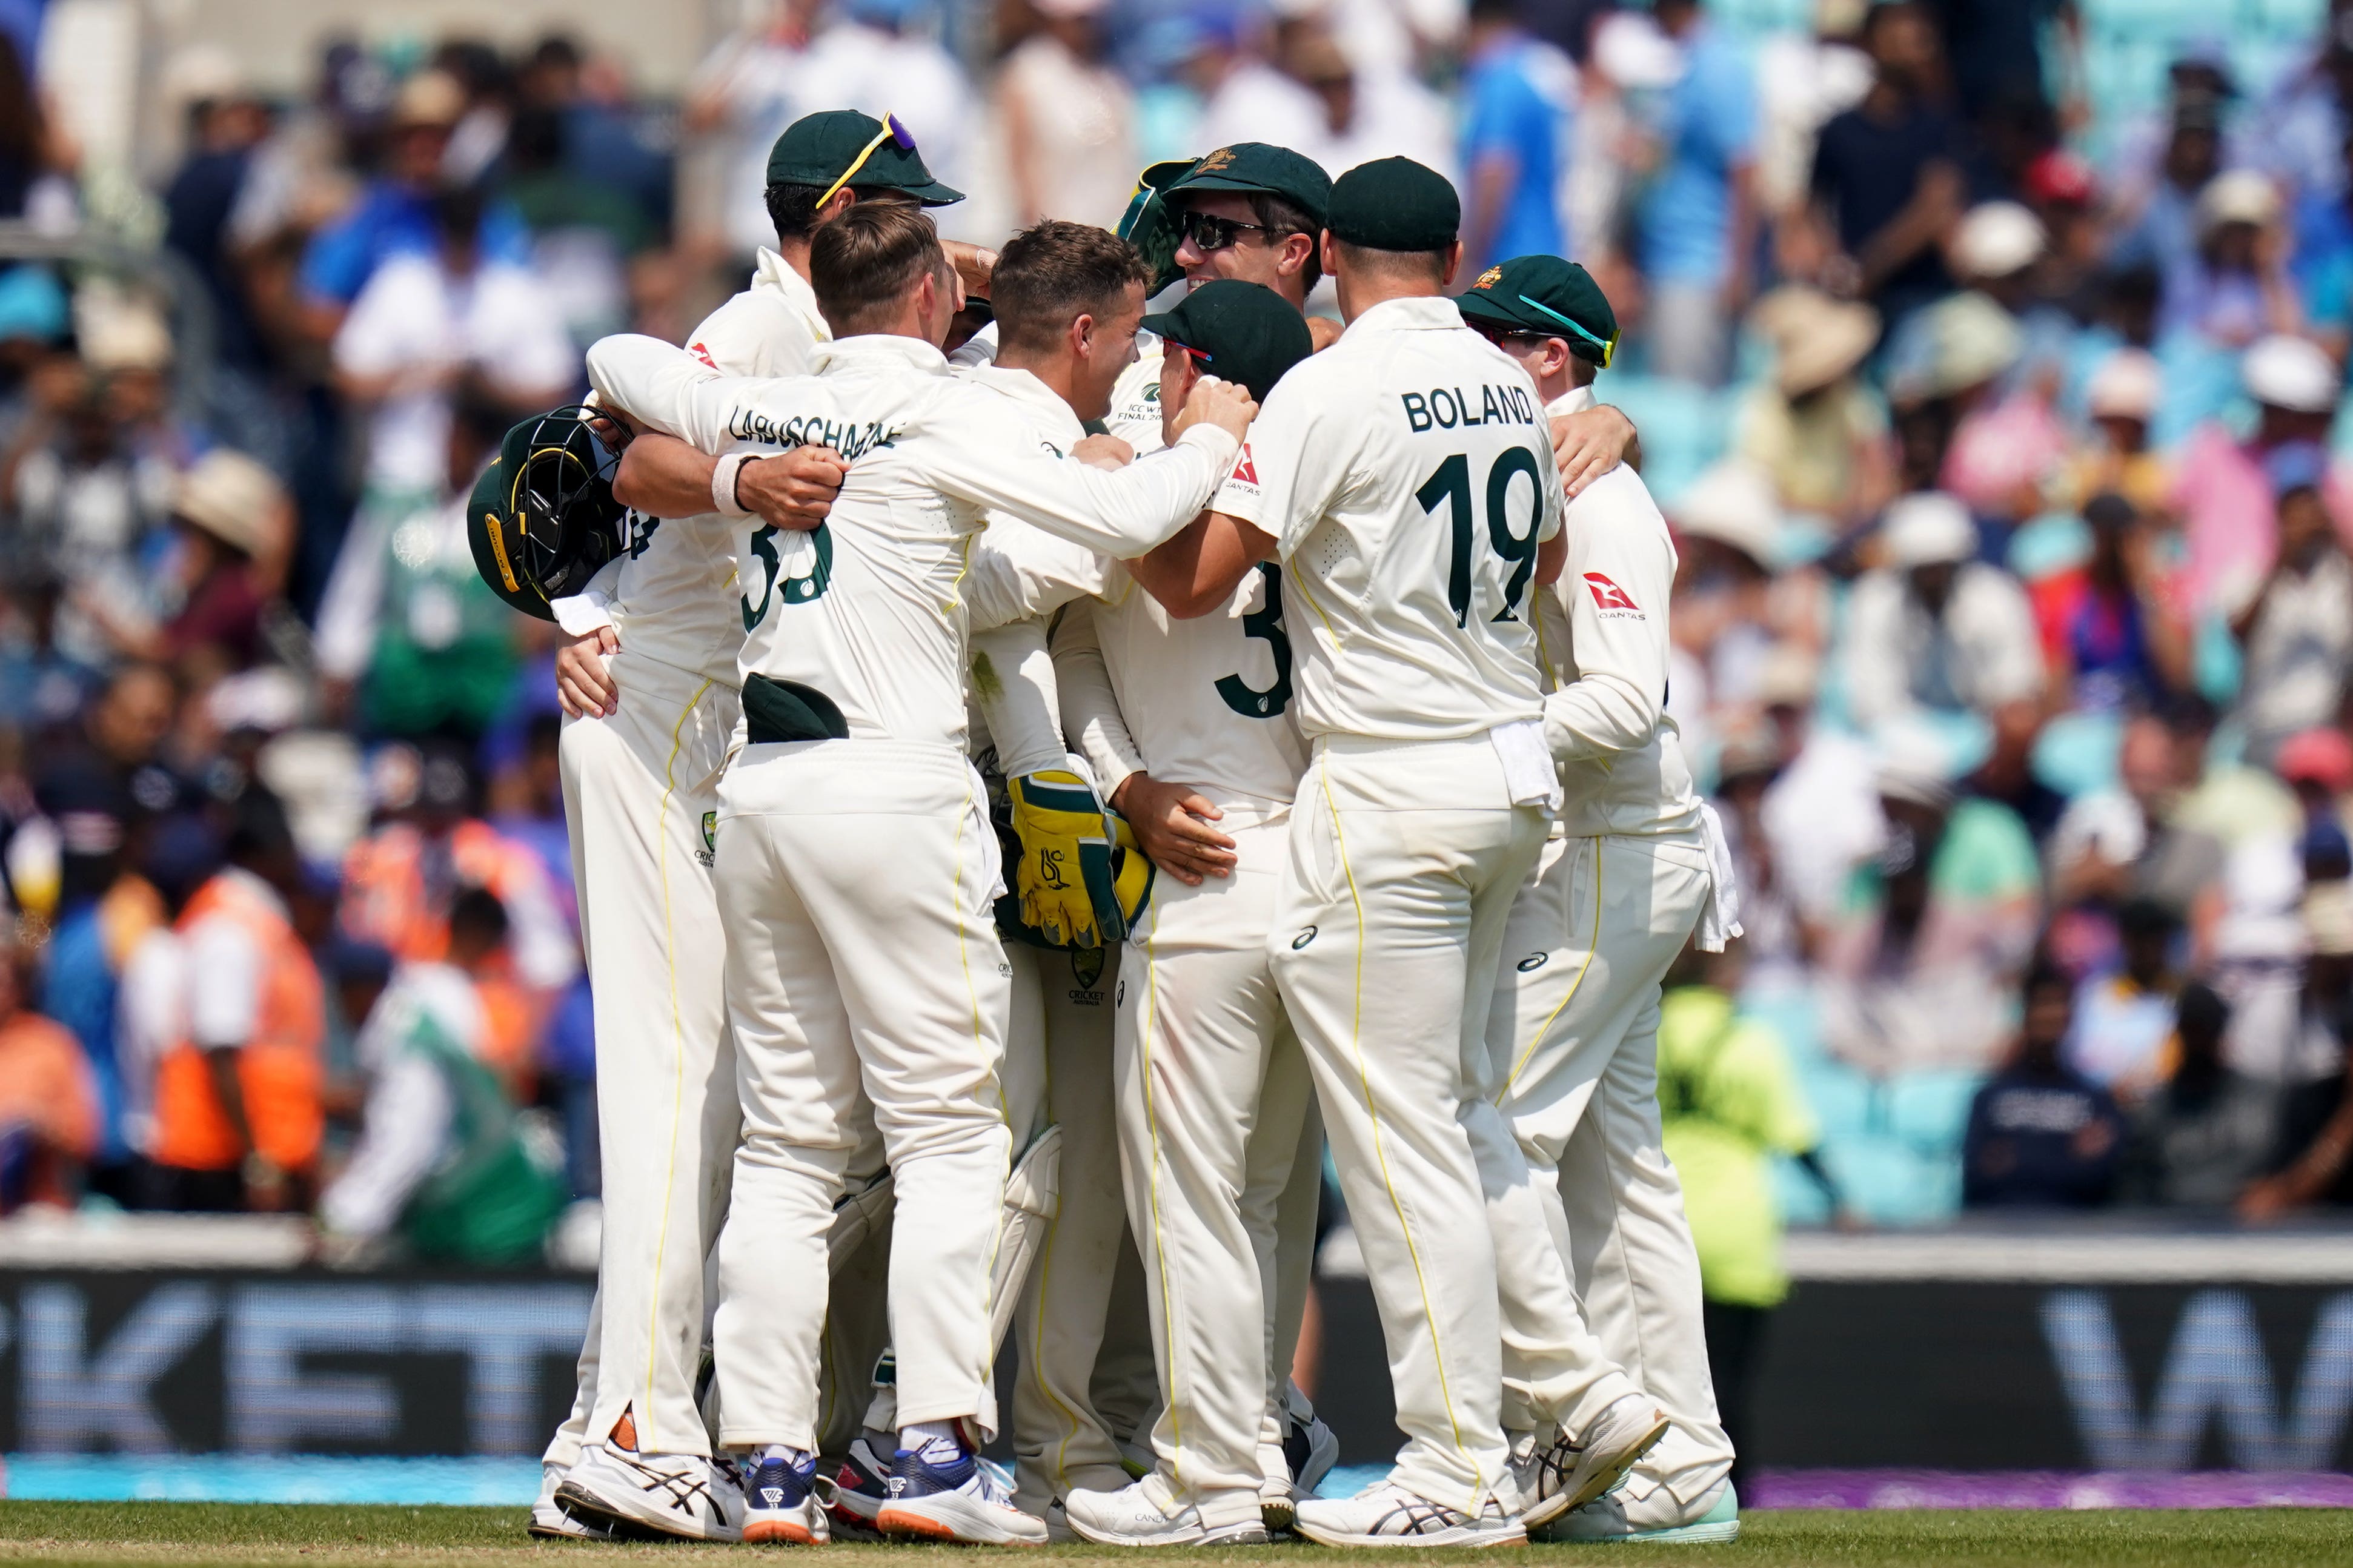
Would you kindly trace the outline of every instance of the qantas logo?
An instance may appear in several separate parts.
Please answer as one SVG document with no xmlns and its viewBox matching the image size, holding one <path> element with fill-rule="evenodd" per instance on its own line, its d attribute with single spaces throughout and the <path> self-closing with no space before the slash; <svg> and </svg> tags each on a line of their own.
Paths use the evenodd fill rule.
<svg viewBox="0 0 2353 1568">
<path fill-rule="evenodd" d="M 1587 573 L 1582 575 L 1599 610 L 1605 613 L 1616 612 L 1641 617 L 1643 613 L 1626 593 L 1608 576 L 1599 573 Z"/>
<path fill-rule="evenodd" d="M 1249 446 L 1245 442 L 1239 460 L 1230 477 L 1234 480 L 1253 485 L 1259 484 Z"/>
<path fill-rule="evenodd" d="M 715 371 L 719 369 L 712 355 L 704 343 L 698 342 L 689 345 L 687 352 L 708 367 Z"/>
</svg>

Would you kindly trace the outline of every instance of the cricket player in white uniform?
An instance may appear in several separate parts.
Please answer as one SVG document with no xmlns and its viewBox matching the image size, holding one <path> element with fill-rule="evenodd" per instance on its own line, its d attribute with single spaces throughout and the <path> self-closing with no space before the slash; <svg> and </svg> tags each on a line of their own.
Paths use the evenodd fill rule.
<svg viewBox="0 0 2353 1568">
<path fill-rule="evenodd" d="M 823 1540 L 827 1520 L 812 1484 L 825 1239 L 854 1137 L 850 1114 L 862 1088 L 881 1130 L 896 1183 L 890 1307 L 901 1433 L 882 1530 L 909 1537 L 1018 1543 L 1044 1540 L 1044 1526 L 1016 1510 L 975 1451 L 996 1425 L 989 1383 L 989 1280 L 1009 1152 L 999 1074 L 1009 979 L 987 911 L 996 894 L 996 859 L 965 748 L 965 618 L 956 588 L 987 508 L 1108 552 L 1140 553 L 1197 515 L 1232 461 L 1253 405 L 1240 390 L 1213 383 L 1196 395 L 1192 422 L 1171 451 L 1110 475 L 1038 449 L 999 395 L 954 376 L 939 349 L 961 295 L 927 221 L 902 206 L 867 204 L 818 231 L 811 248 L 812 284 L 838 341 L 818 351 L 814 376 L 775 383 L 707 379 L 698 361 L 649 339 L 607 339 L 590 353 L 590 377 L 607 404 L 709 451 L 741 452 L 824 441 L 851 464 L 828 523 L 806 536 L 745 529 L 738 540 L 746 745 L 722 783 L 715 877 L 728 942 L 727 987 L 745 1123 L 720 1247 L 721 1304 L 714 1327 L 725 1446 L 754 1452 L 745 1538 Z"/>
<path fill-rule="evenodd" d="M 1591 484 L 1567 510 L 1567 570 L 1537 601 L 1547 679 L 1546 738 L 1560 765 L 1567 803 L 1508 923 L 1488 1040 L 1503 1076 L 1495 1092 L 1525 1156 L 1538 1199 L 1602 1345 L 1660 1400 L 1672 1426 L 1620 1489 L 1568 1514 L 1550 1529 L 1555 1539 L 1721 1541 L 1737 1536 L 1737 1505 L 1727 1478 L 1733 1452 L 1717 1417 L 1703 1331 L 1700 1279 L 1676 1173 L 1662 1152 L 1655 1077 L 1660 981 L 1697 925 L 1703 947 L 1716 952 L 1737 929 L 1723 843 L 1694 788 L 1666 711 L 1668 604 L 1677 560 L 1665 523 L 1637 474 L 1622 468 Z M 1591 405 L 1593 378 L 1615 353 L 1615 313 L 1582 267 L 1538 255 L 1490 268 L 1459 300 L 1464 318 L 1525 366 L 1557 415 Z"/>
<path fill-rule="evenodd" d="M 596 1017 L 604 1210 L 599 1285 L 576 1410 L 551 1445 L 535 1531 L 569 1534 L 615 1518 L 687 1538 L 729 1538 L 731 1476 L 710 1466 L 708 1433 L 695 1397 L 705 1330 L 705 1257 L 718 1231 L 739 1120 L 721 982 L 724 950 L 709 873 L 718 779 L 739 714 L 737 659 L 744 631 L 733 594 L 734 521 L 768 489 L 767 518 L 820 518 L 840 473 L 839 459 L 814 447 L 736 468 L 727 495 L 713 496 L 708 458 L 656 437 L 625 457 L 615 488 L 621 500 L 640 502 L 625 548 L 583 593 L 552 606 L 575 644 L 559 657 L 559 693 L 568 714 L 559 757 Z M 859 199 L 883 196 L 936 205 L 958 200 L 907 147 L 857 162 L 885 128 L 861 113 L 812 114 L 787 129 L 771 152 L 769 198 L 779 249 L 761 252 L 752 283 L 696 328 L 691 351 L 719 373 L 762 377 L 805 374 L 814 347 L 830 336 L 806 279 L 809 233 Z M 554 1495 L 567 1479 L 566 1510 Z"/>
<path fill-rule="evenodd" d="M 1271 949 L 1281 994 L 1302 1037 L 1383 1321 L 1405 1446 L 1388 1479 L 1351 1500 L 1301 1501 L 1296 1527 L 1328 1545 L 1485 1544 L 1524 1540 L 1519 1495 L 1501 1424 L 1501 1330 L 1483 1168 L 1500 1180 L 1519 1156 L 1482 1092 L 1485 1016 L 1511 895 L 1535 861 L 1558 785 L 1541 742 L 1541 695 L 1527 591 L 1557 569 L 1561 493 L 1545 420 L 1525 374 L 1469 332 L 1441 291 L 1459 262 L 1459 199 L 1441 176 L 1407 159 L 1385 159 L 1352 171 L 1335 185 L 1324 253 L 1348 326 L 1335 347 L 1296 368 L 1275 390 L 1250 445 L 1271 533 L 1214 512 L 1172 543 L 1154 570 L 1174 569 L 1203 593 L 1230 591 L 1256 561 L 1284 558 L 1288 624 L 1303 631 L 1294 685 L 1313 757 L 1292 826 Z"/>
<path fill-rule="evenodd" d="M 1266 949 L 1290 800 L 1306 754 L 1288 711 L 1292 678 L 1275 572 L 1257 571 L 1207 618 L 1176 619 L 1122 569 L 1107 590 L 1064 611 L 1054 641 L 1068 728 L 1099 774 L 1145 817 L 1145 842 L 1166 863 L 1124 963 L 1116 1062 L 1119 1143 L 1130 1222 L 1142 1256 L 1163 1410 L 1152 1434 L 1156 1474 L 1130 1488 L 1124 1479 L 1066 1493 L 1069 1523 L 1081 1537 L 1118 1545 L 1263 1541 L 1271 1495 L 1290 1523 L 1291 1475 L 1282 1448 L 1289 1350 L 1269 1309 L 1277 1291 L 1278 1209 L 1300 1159 L 1319 1174 L 1318 1151 L 1302 1148 L 1313 1090 L 1267 964 Z M 1165 345 L 1158 388 L 1180 405 L 1196 377 L 1193 353 L 1208 351 L 1219 373 L 1262 392 L 1312 348 L 1305 321 L 1281 295 L 1257 284 L 1219 279 L 1197 288 L 1169 313 L 1146 320 Z M 1214 501 L 1217 510 L 1254 518 L 1257 496 L 1246 455 Z"/>
</svg>

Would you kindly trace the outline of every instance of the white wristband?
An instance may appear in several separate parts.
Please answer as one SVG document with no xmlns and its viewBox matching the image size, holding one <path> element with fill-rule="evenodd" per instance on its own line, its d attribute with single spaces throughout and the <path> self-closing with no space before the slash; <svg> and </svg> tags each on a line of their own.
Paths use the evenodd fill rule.
<svg viewBox="0 0 2353 1568">
<path fill-rule="evenodd" d="M 714 510 L 724 517 L 738 518 L 749 515 L 749 509 L 740 503 L 735 494 L 739 469 L 747 461 L 755 458 L 759 454 L 739 451 L 718 457 L 712 477 L 711 491 Z"/>
</svg>

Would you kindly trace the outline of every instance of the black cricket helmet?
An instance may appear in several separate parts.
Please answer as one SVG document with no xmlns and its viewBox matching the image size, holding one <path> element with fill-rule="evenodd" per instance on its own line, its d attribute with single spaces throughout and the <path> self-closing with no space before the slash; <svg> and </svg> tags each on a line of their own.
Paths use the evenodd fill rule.
<svg viewBox="0 0 2353 1568">
<path fill-rule="evenodd" d="M 468 532 L 477 569 L 492 591 L 512 606 L 542 619 L 554 620 L 553 601 L 581 593 L 591 577 L 623 548 L 626 509 L 614 496 L 611 483 L 619 458 L 591 428 L 596 411 L 574 405 L 527 418 L 512 426 L 472 489 L 468 504 Z"/>
</svg>

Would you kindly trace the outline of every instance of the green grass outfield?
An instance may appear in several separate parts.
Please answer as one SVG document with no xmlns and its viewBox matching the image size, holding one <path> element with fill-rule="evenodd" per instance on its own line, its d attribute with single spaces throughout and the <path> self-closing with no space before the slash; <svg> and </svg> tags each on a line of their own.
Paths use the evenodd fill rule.
<svg viewBox="0 0 2353 1568">
<path fill-rule="evenodd" d="M 55 1564 L 503 1564 L 656 1559 L 681 1565 L 763 1553 L 812 1568 L 882 1563 L 888 1556 L 955 1554 L 960 1549 L 857 1546 L 770 1549 L 530 1542 L 522 1533 L 526 1512 L 520 1509 L 26 1501 L 0 1503 L 0 1561 Z M 1555 1561 L 1632 1551 L 1642 1563 L 1831 1564 L 1845 1568 L 2052 1564 L 2211 1565 L 2221 1568 L 2353 1563 L 2353 1510 L 2277 1510 L 2186 1511 L 1788 1511 L 1749 1514 L 1737 1545 L 1676 1548 L 1535 1547 L 1483 1553 L 1474 1561 L 1502 1564 L 1531 1557 Z M 1289 1545 L 1144 1554 L 1064 1546 L 1023 1554 L 1060 1568 L 1109 1562 L 1312 1564 L 1344 1559 L 1377 1564 L 1467 1560 L 1461 1552 L 1351 1552 Z"/>
</svg>

